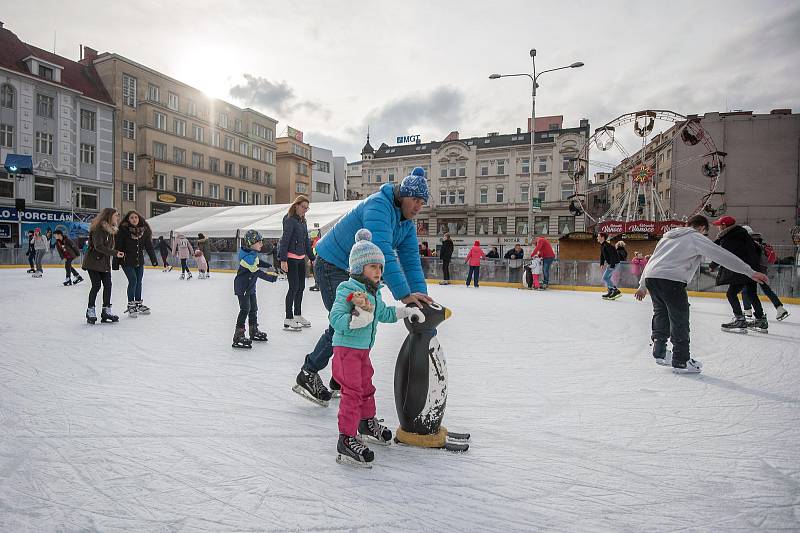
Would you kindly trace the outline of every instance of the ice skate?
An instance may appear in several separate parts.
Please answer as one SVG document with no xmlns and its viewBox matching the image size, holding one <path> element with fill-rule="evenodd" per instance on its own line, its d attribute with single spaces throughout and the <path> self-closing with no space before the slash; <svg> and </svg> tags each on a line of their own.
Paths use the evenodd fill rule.
<svg viewBox="0 0 800 533">
<path fill-rule="evenodd" d="M 193 276 L 191 272 L 188 272 L 187 278 L 185 279 L 189 280 L 192 279 Z"/>
<path fill-rule="evenodd" d="M 702 368 L 702 363 L 696 360 L 690 358 L 687 362 L 678 362 L 674 361 L 672 362 L 673 372 L 678 373 L 700 373 Z"/>
<path fill-rule="evenodd" d="M 244 327 L 236 327 L 235 332 L 232 343 L 232 348 L 243 348 L 247 349 L 252 348 L 252 341 L 251 341 L 245 337 L 245 332 Z"/>
<path fill-rule="evenodd" d="M 181 274 L 179 279 L 182 280 L 186 279 L 185 278 L 185 274 L 183 273 Z"/>
<path fill-rule="evenodd" d="M 199 272 L 198 277 L 198 279 L 205 279 L 205 276 L 203 272 Z"/>
<path fill-rule="evenodd" d="M 167 272 L 171 272 L 172 271 L 174 267 L 172 265 L 168 266 L 167 271 Z"/>
<path fill-rule="evenodd" d="M 358 432 L 362 436 L 364 441 L 384 446 L 390 445 L 392 438 L 392 434 L 391 430 L 381 424 L 377 418 L 373 417 L 368 419 L 362 419 L 359 424 Z"/>
<path fill-rule="evenodd" d="M 656 364 L 663 366 L 670 366 L 672 361 L 672 352 L 666 348 L 666 341 L 654 340 L 653 349 L 652 355 L 655 360 Z"/>
<path fill-rule="evenodd" d="M 143 304 L 144 303 L 140 300 L 133 302 L 136 304 L 137 308 L 138 314 L 147 315 L 149 315 L 151 311 L 149 307 Z"/>
<path fill-rule="evenodd" d="M 341 387 L 337 381 L 331 376 L 329 383 L 329 387 L 332 398 L 341 398 Z"/>
<path fill-rule="evenodd" d="M 768 322 L 766 316 L 759 318 L 755 318 L 753 322 L 748 324 L 748 330 L 751 331 L 767 334 L 768 332 Z"/>
<path fill-rule="evenodd" d="M 340 464 L 344 464 L 364 468 L 372 468 L 371 464 L 374 459 L 374 453 L 366 446 L 356 438 L 340 434 L 337 446 L 338 455 L 335 461 Z"/>
<path fill-rule="evenodd" d="M 734 333 L 747 333 L 747 329 L 748 325 L 744 316 L 736 316 L 731 322 L 723 324 L 721 326 L 722 331 Z"/>
<path fill-rule="evenodd" d="M 312 323 L 300 315 L 295 315 L 293 319 L 303 327 L 308 328 L 310 328 Z"/>
<path fill-rule="evenodd" d="M 258 329 L 258 323 L 250 323 L 249 326 L 249 337 L 251 341 L 257 341 L 261 342 L 268 341 L 267 334 L 263 332 Z"/>
<path fill-rule="evenodd" d="M 32 275 L 33 278 L 42 278 L 44 273 L 36 271 L 38 272 L 34 272 Z"/>
<path fill-rule="evenodd" d="M 127 313 L 130 318 L 137 318 L 138 316 L 138 309 L 136 303 L 133 301 L 129 302 L 128 301 L 127 307 L 124 313 Z"/>
<path fill-rule="evenodd" d="M 748 327 L 752 325 L 755 321 L 752 310 L 746 310 L 744 311 L 745 315 L 745 319 L 748 325 Z"/>
<path fill-rule="evenodd" d="M 119 321 L 119 316 L 113 314 L 111 305 L 108 307 L 103 307 L 101 314 L 101 323 L 107 323 L 105 322 L 115 323 Z"/>
<path fill-rule="evenodd" d="M 319 292 L 320 290 L 319 286 L 317 285 L 315 285 L 311 287 L 310 286 L 309 291 L 315 292 Z"/>
<path fill-rule="evenodd" d="M 316 372 L 310 372 L 305 370 L 301 370 L 296 379 L 296 384 L 292 390 L 310 401 L 322 406 L 327 407 L 328 403 L 331 398 L 331 394 L 324 385 Z"/>
<path fill-rule="evenodd" d="M 77 285 L 79 283 L 83 281 L 83 279 L 80 275 L 74 280 L 73 285 Z"/>
<path fill-rule="evenodd" d="M 97 320 L 96 311 L 94 307 L 91 307 L 87 308 L 85 316 L 86 316 L 87 323 L 91 324 L 95 324 Z"/>
<path fill-rule="evenodd" d="M 292 319 L 285 319 L 283 325 L 285 331 L 299 331 L 304 327 L 293 318 Z"/>
<path fill-rule="evenodd" d="M 67 278 L 63 283 L 64 286 L 69 286 L 73 285 L 71 278 Z"/>
<path fill-rule="evenodd" d="M 450 284 L 449 281 L 442 281 L 438 284 L 441 285 L 448 285 Z"/>
<path fill-rule="evenodd" d="M 602 299 L 607 300 L 613 294 L 613 290 L 609 288 L 605 294 L 601 296 Z"/>
<path fill-rule="evenodd" d="M 607 299 L 610 300 L 615 300 L 619 299 L 622 295 L 621 290 L 620 292 L 618 288 L 614 288 L 610 294 Z"/>
<path fill-rule="evenodd" d="M 790 313 L 782 306 L 780 306 L 776 308 L 776 318 L 778 321 L 782 321 L 788 317 Z"/>
<path fill-rule="evenodd" d="M 29 269 L 25 272 L 28 274 L 31 274 L 35 273 L 35 270 L 33 269 Z"/>
</svg>

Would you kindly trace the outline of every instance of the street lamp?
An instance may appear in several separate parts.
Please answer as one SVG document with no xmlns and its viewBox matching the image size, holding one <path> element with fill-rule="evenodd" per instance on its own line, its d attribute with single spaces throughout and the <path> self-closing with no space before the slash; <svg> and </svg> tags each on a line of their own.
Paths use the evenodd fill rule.
<svg viewBox="0 0 800 533">
<path fill-rule="evenodd" d="M 535 106 L 536 90 L 538 87 L 537 79 L 544 73 L 570 68 L 578 68 L 584 66 L 584 62 L 575 62 L 569 65 L 545 70 L 537 74 L 535 64 L 536 50 L 531 48 L 530 55 L 532 59 L 533 73 L 507 74 L 491 74 L 488 78 L 493 80 L 505 77 L 512 77 L 525 76 L 529 77 L 532 82 L 532 100 L 530 133 L 531 137 L 530 146 L 530 151 L 528 203 L 528 231 L 529 243 L 532 243 L 533 231 L 533 205 L 532 201 L 533 183 L 534 154 L 535 138 Z"/>
</svg>

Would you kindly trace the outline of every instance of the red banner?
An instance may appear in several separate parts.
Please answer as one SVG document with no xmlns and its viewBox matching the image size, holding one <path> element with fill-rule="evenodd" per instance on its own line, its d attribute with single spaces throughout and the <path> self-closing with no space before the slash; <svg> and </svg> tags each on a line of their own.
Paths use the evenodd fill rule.
<svg viewBox="0 0 800 533">
<path fill-rule="evenodd" d="M 678 227 L 682 227 L 686 224 L 679 220 L 655 221 L 643 220 L 627 221 L 621 221 L 607 220 L 597 224 L 597 232 L 613 234 L 626 233 L 645 233 L 657 235 L 661 235 L 667 231 Z"/>
</svg>

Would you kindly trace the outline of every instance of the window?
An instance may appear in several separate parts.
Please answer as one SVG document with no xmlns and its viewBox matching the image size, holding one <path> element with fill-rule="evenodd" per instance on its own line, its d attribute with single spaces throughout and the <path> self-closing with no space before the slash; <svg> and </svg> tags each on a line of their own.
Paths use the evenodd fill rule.
<svg viewBox="0 0 800 533">
<path fill-rule="evenodd" d="M 196 142 L 204 142 L 204 130 L 201 126 L 194 124 L 193 125 L 193 136 Z"/>
<path fill-rule="evenodd" d="M 247 202 L 247 193 L 248 192 L 243 189 L 239 189 L 239 203 L 242 204 L 246 204 Z"/>
<path fill-rule="evenodd" d="M 574 183 L 570 182 L 566 182 L 561 184 L 561 201 L 568 200 L 570 196 L 574 195 Z"/>
<path fill-rule="evenodd" d="M 212 131 L 211 138 L 211 144 L 216 147 L 220 147 L 220 133 L 217 131 Z"/>
<path fill-rule="evenodd" d="M 671 170 L 668 169 L 666 172 L 666 179 L 669 180 L 671 179 Z"/>
<path fill-rule="evenodd" d="M 524 174 L 529 174 L 530 172 L 530 160 L 531 159 L 527 158 L 522 159 L 521 173 Z"/>
<path fill-rule="evenodd" d="M 534 233 L 540 235 L 545 235 L 549 233 L 549 217 L 545 216 L 536 216 L 534 219 Z"/>
<path fill-rule="evenodd" d="M 186 150 L 175 147 L 173 150 L 174 158 L 174 163 L 181 165 L 186 165 Z"/>
<path fill-rule="evenodd" d="M 14 98 L 15 94 L 12 86 L 8 84 L 3 84 L 0 90 L 0 107 L 9 108 L 14 108 Z"/>
<path fill-rule="evenodd" d="M 382 180 L 382 176 L 380 174 L 376 174 L 375 177 L 375 181 L 376 183 L 380 183 Z"/>
<path fill-rule="evenodd" d="M 388 176 L 388 182 L 394 182 L 395 180 L 395 174 L 393 173 L 389 173 Z"/>
<path fill-rule="evenodd" d="M 261 180 L 261 171 L 258 169 L 253 168 L 252 173 L 252 178 L 254 182 L 259 183 Z"/>
<path fill-rule="evenodd" d="M 186 136 L 186 121 L 178 119 L 173 119 L 173 132 L 177 135 L 182 136 Z"/>
<path fill-rule="evenodd" d="M 464 188 L 460 188 L 459 190 L 458 188 L 458 203 L 460 204 L 464 204 L 465 202 L 465 190 Z"/>
<path fill-rule="evenodd" d="M 325 194 L 330 194 L 330 183 L 318 182 L 316 184 L 316 192 L 322 193 Z"/>
<path fill-rule="evenodd" d="M 573 158 L 569 157 L 563 157 L 562 160 L 562 171 L 570 171 L 573 159 Z"/>
<path fill-rule="evenodd" d="M 54 98 L 45 95 L 37 94 L 37 115 L 48 118 L 53 118 Z"/>
<path fill-rule="evenodd" d="M 192 100 L 188 100 L 187 103 L 187 114 L 191 116 L 197 116 L 197 112 L 196 103 Z"/>
<path fill-rule="evenodd" d="M 448 192 L 448 203 L 452 205 L 456 204 L 456 190 L 451 188 Z"/>
<path fill-rule="evenodd" d="M 123 120 L 123 134 L 125 138 L 131 139 L 135 139 L 136 129 L 135 123 L 127 120 Z"/>
<path fill-rule="evenodd" d="M 272 176 L 271 172 L 267 171 L 264 172 L 265 178 L 265 184 L 270 185 L 272 185 Z"/>
<path fill-rule="evenodd" d="M 34 200 L 40 202 L 47 202 L 51 203 L 55 202 L 55 180 L 56 179 L 36 176 L 34 179 Z"/>
<path fill-rule="evenodd" d="M 456 219 L 440 219 L 439 226 L 440 224 L 440 234 L 447 232 L 453 235 L 466 235 L 467 231 L 467 219 L 463 218 L 458 218 Z"/>
<path fill-rule="evenodd" d="M 480 175 L 483 176 L 488 176 L 489 174 L 489 168 L 488 163 L 482 163 L 480 169 Z"/>
<path fill-rule="evenodd" d="M 562 234 L 566 234 L 571 233 L 575 231 L 575 216 L 558 216 L 558 231 Z"/>
<path fill-rule="evenodd" d="M 504 189 L 502 186 L 498 186 L 497 188 L 496 186 L 496 202 L 499 203 L 503 203 L 504 201 Z"/>
<path fill-rule="evenodd" d="M 167 146 L 164 144 L 156 142 L 153 142 L 153 155 L 155 159 L 162 160 L 166 160 L 166 154 Z"/>
<path fill-rule="evenodd" d="M 122 197 L 123 201 L 127 201 L 134 202 L 135 200 L 135 184 L 131 183 L 122 183 Z"/>
<path fill-rule="evenodd" d="M 227 129 L 228 127 L 228 118 L 227 114 L 220 112 L 218 115 L 217 125 L 223 128 Z"/>
<path fill-rule="evenodd" d="M 84 130 L 91 131 L 96 131 L 96 113 L 85 109 L 81 109 L 80 116 L 80 128 Z"/>
<path fill-rule="evenodd" d="M 234 151 L 234 140 L 231 136 L 226 136 L 225 139 L 225 150 L 232 151 Z"/>
<path fill-rule="evenodd" d="M 296 182 L 296 192 L 302 194 L 303 194 L 307 193 L 308 189 L 307 183 L 299 182 L 300 181 Z"/>
<path fill-rule="evenodd" d="M 547 171 L 547 158 L 544 157 L 540 157 L 538 161 L 538 172 L 541 173 L 546 173 Z"/>
<path fill-rule="evenodd" d="M 521 217 L 517 216 L 519 217 L 515 217 L 515 235 L 528 235 L 528 223 L 529 221 L 527 216 Z"/>
<path fill-rule="evenodd" d="M 248 143 L 241 141 L 240 140 L 239 148 L 239 152 L 241 155 L 248 156 L 249 152 L 249 147 Z"/>
<path fill-rule="evenodd" d="M 158 86 L 149 83 L 148 88 L 148 100 L 154 102 L 160 102 L 160 90 Z"/>
<path fill-rule="evenodd" d="M 446 167 L 442 167 L 440 171 L 440 177 L 442 178 L 446 178 L 447 176 L 447 169 Z"/>
<path fill-rule="evenodd" d="M 192 166 L 195 168 L 203 168 L 204 158 L 203 154 L 198 153 L 193 151 L 192 156 Z"/>
<path fill-rule="evenodd" d="M 440 189 L 440 205 L 445 205 L 447 201 L 447 193 L 446 189 Z"/>
<path fill-rule="evenodd" d="M 466 175 L 466 167 L 464 166 L 459 166 L 457 170 L 458 172 L 458 176 L 461 177 L 465 177 Z"/>
<path fill-rule="evenodd" d="M 265 161 L 268 163 L 272 164 L 274 161 L 274 152 L 270 151 L 271 150 L 266 150 L 266 156 Z"/>
<path fill-rule="evenodd" d="M 262 158 L 262 150 L 260 146 L 254 145 L 252 147 L 252 156 L 254 159 L 261 160 Z"/>
<path fill-rule="evenodd" d="M 95 165 L 95 146 L 93 145 L 81 143 L 80 147 L 81 161 L 82 163 L 90 165 Z"/>
<path fill-rule="evenodd" d="M 209 185 L 209 197 L 215 199 L 219 199 L 219 185 L 217 184 L 213 184 L 213 183 Z"/>
<path fill-rule="evenodd" d="M 254 122 L 251 126 L 251 130 L 253 135 L 257 136 L 264 139 L 267 139 L 267 128 L 260 124 Z"/>
<path fill-rule="evenodd" d="M 298 163 L 297 166 L 297 172 L 302 175 L 307 176 L 308 174 L 308 164 L 304 163 Z"/>
<path fill-rule="evenodd" d="M 502 235 L 506 233 L 507 218 L 503 217 L 493 217 L 493 233 L 496 235 Z"/>
<path fill-rule="evenodd" d="M 224 190 L 224 199 L 227 201 L 232 202 L 233 200 L 233 195 L 234 189 L 230 187 L 225 187 Z"/>
<path fill-rule="evenodd" d="M 272 203 L 272 195 L 268 194 L 267 196 L 266 194 L 266 205 L 271 205 Z M 271 130 L 267 130 L 270 132 L 271 134 Z"/>
<path fill-rule="evenodd" d="M 314 169 L 319 171 L 321 172 L 330 173 L 330 167 L 329 162 L 323 161 L 316 161 L 314 164 Z"/>
<path fill-rule="evenodd" d="M 183 194 L 185 191 L 186 178 L 175 176 L 173 178 L 173 189 L 175 192 Z"/>
<path fill-rule="evenodd" d="M 450 166 L 448 167 L 449 173 L 449 177 L 456 177 L 457 171 L 456 167 L 454 166 Z"/>
<path fill-rule="evenodd" d="M 53 155 L 53 135 L 48 133 L 36 132 L 35 139 L 35 151 L 40 154 Z"/>
<path fill-rule="evenodd" d="M 490 218 L 486 217 L 475 217 L 475 231 L 476 235 L 489 235 L 490 229 Z"/>
<path fill-rule="evenodd" d="M 255 205 L 259 205 L 261 202 L 261 194 L 256 192 L 253 192 L 251 196 L 252 198 L 252 204 Z"/>
<path fill-rule="evenodd" d="M 220 171 L 220 166 L 219 168 L 220 160 L 217 158 L 209 158 L 209 170 L 214 173 L 219 173 Z"/>
<path fill-rule="evenodd" d="M 124 104 L 136 108 L 136 100 L 137 82 L 136 78 L 123 74 L 122 83 L 122 95 Z"/>
<path fill-rule="evenodd" d="M 523 184 L 520 188 L 520 201 L 527 204 L 529 200 L 529 185 L 527 184 Z"/>
<path fill-rule="evenodd" d="M 540 203 L 545 201 L 546 199 L 546 184 L 538 184 L 537 189 L 537 199 L 538 199 Z"/>
<path fill-rule="evenodd" d="M 480 191 L 479 202 L 479 203 L 484 204 L 488 203 L 488 188 L 486 187 L 481 187 Z"/>
<path fill-rule="evenodd" d="M 203 181 L 193 180 L 192 183 L 192 194 L 195 196 L 203 196 Z"/>
<path fill-rule="evenodd" d="M 239 168 L 239 178 L 242 179 L 248 179 L 248 167 L 244 166 L 245 165 L 240 165 Z"/>
<path fill-rule="evenodd" d="M 154 127 L 161 130 L 166 131 L 167 129 L 167 118 L 165 114 L 155 111 L 154 114 Z"/>
<path fill-rule="evenodd" d="M 89 187 L 78 185 L 76 188 L 76 207 L 86 209 L 97 209 L 98 205 L 98 189 L 93 187 Z"/>
<path fill-rule="evenodd" d="M 173 110 L 177 111 L 179 110 L 179 106 L 178 95 L 174 93 L 170 92 L 168 94 L 168 107 Z"/>
<path fill-rule="evenodd" d="M 122 152 L 122 164 L 124 169 L 131 170 L 135 170 L 135 154 L 130 152 Z"/>
<path fill-rule="evenodd" d="M 38 74 L 39 76 L 52 81 L 54 78 L 54 73 L 53 69 L 39 64 L 38 69 Z"/>
<path fill-rule="evenodd" d="M 267 140 L 271 141 L 274 140 L 274 131 L 271 129 L 267 129 Z M 268 204 L 271 204 L 271 195 L 269 195 L 268 198 Z"/>
<path fill-rule="evenodd" d="M 241 132 L 242 130 L 242 123 L 240 119 L 235 119 L 234 124 L 234 131 L 237 132 Z"/>
<path fill-rule="evenodd" d="M 497 163 L 497 174 L 500 175 L 505 175 L 505 160 L 499 160 Z"/>
<path fill-rule="evenodd" d="M 233 163 L 229 161 L 225 161 L 224 164 L 224 174 L 228 176 L 234 176 L 235 167 L 234 163 Z"/>
<path fill-rule="evenodd" d="M 15 198 L 15 194 L 14 179 L 10 176 L 6 174 L 2 174 L 0 177 L 0 198 Z"/>
<path fill-rule="evenodd" d="M 166 175 L 162 173 L 156 173 L 154 176 L 154 185 L 156 189 L 166 190 Z"/>
<path fill-rule="evenodd" d="M 0 124 L 0 146 L 9 148 L 13 148 L 13 126 L 5 124 Z"/>
</svg>

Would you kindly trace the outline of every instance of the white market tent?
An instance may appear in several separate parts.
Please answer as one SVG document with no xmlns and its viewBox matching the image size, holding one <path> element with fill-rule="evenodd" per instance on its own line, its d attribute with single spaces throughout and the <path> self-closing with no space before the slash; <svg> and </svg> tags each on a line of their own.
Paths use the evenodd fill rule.
<svg viewBox="0 0 800 533">
<path fill-rule="evenodd" d="M 266 238 L 279 238 L 282 234 L 282 220 L 288 209 L 290 204 L 273 204 L 224 207 L 184 207 L 159 215 L 148 220 L 154 235 L 172 236 L 182 233 L 190 237 L 200 232 L 209 237 L 223 238 L 231 238 L 250 229 L 256 229 Z M 324 233 L 329 229 L 344 215 L 357 205 L 358 201 L 312 203 L 306 217 L 309 231 L 319 229 Z"/>
</svg>

